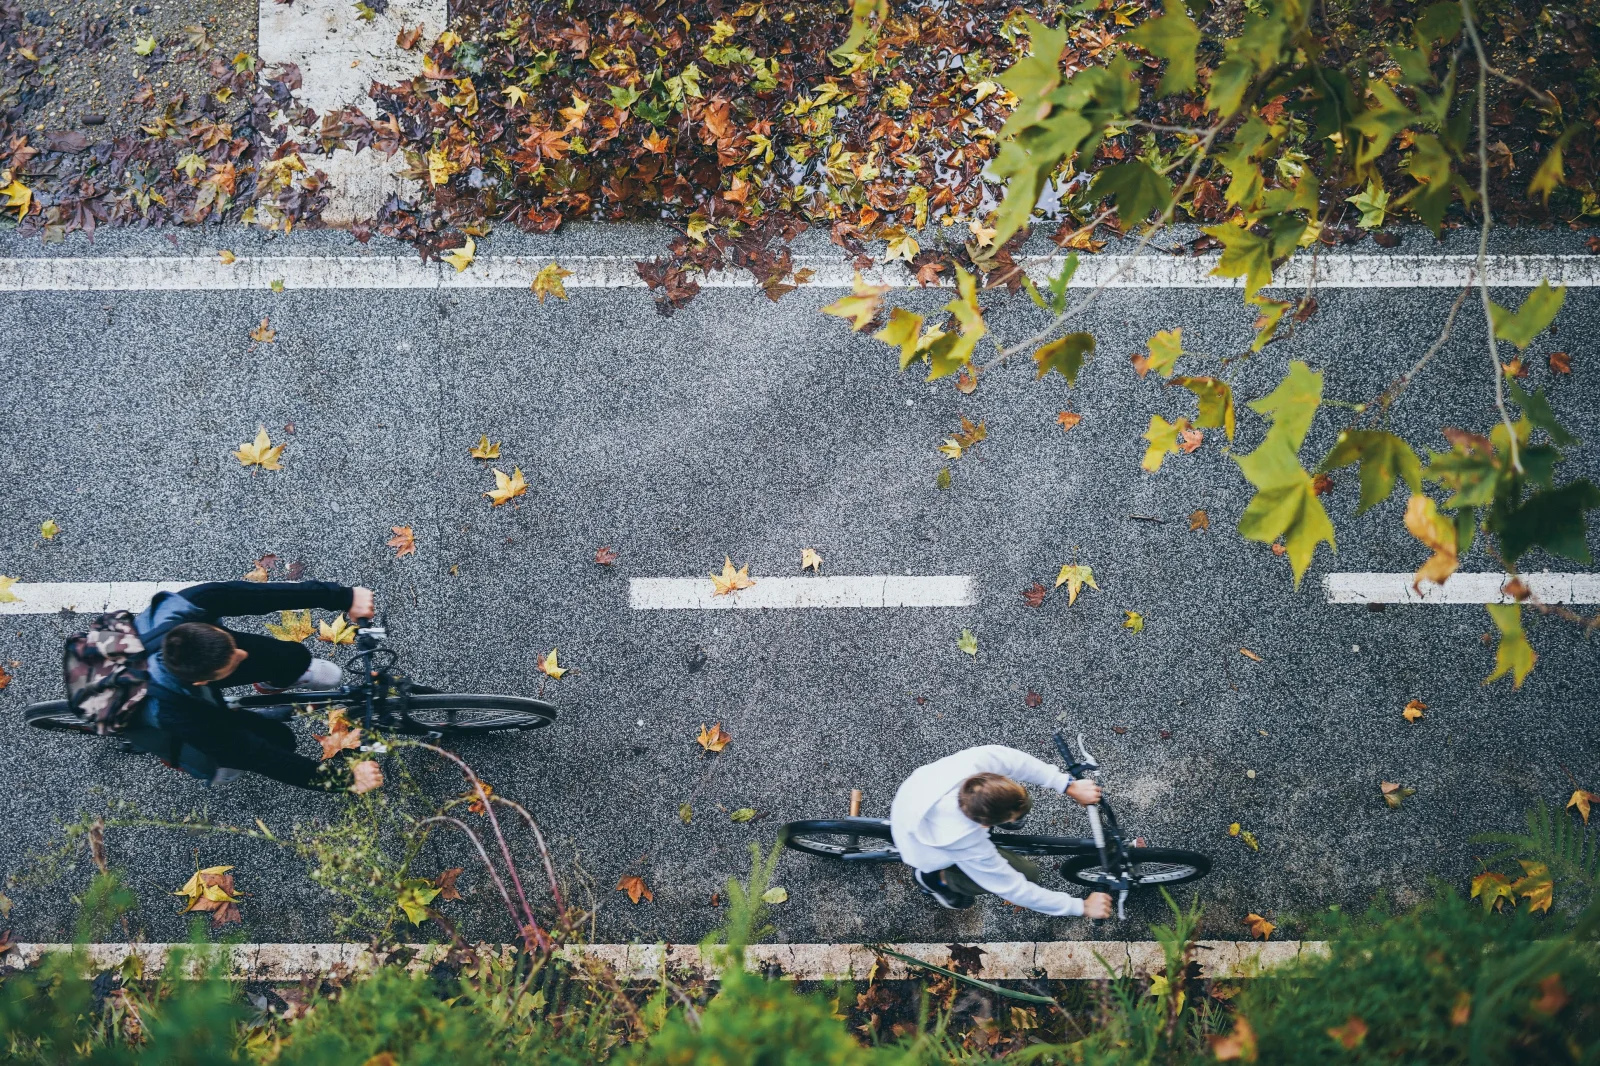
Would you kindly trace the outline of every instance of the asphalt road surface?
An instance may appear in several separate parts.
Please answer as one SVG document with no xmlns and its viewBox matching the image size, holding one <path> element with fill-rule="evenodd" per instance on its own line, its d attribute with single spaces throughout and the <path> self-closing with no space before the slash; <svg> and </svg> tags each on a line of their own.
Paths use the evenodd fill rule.
<svg viewBox="0 0 1600 1066">
<path fill-rule="evenodd" d="M 1403 494 L 1358 519 L 1354 470 L 1337 473 L 1329 504 L 1340 538 L 1296 591 L 1286 561 L 1232 529 L 1250 494 L 1217 431 L 1151 476 L 1138 468 L 1149 414 L 1193 415 L 1191 395 L 1136 376 L 1126 362 L 1156 329 L 1183 326 L 1188 373 L 1212 373 L 1252 335 L 1236 291 L 1110 290 L 1085 319 L 1101 346 L 1075 391 L 1020 364 L 986 376 L 973 396 L 896 373 L 889 349 L 816 312 L 839 291 L 805 287 L 772 305 L 758 290 L 716 289 L 666 318 L 642 289 L 583 289 L 541 305 L 526 291 L 9 292 L 0 310 L 6 416 L 0 423 L 0 572 L 25 582 L 236 579 L 268 551 L 314 576 L 376 587 L 398 646 L 424 681 L 469 691 L 545 694 L 562 712 L 552 729 L 458 745 L 487 781 L 534 810 L 579 898 L 593 898 L 598 940 L 697 940 L 719 921 L 711 898 L 788 819 L 844 814 L 850 789 L 864 789 L 867 815 L 885 815 L 897 783 L 920 764 L 972 744 L 1004 742 L 1049 758 L 1053 729 L 1085 732 L 1126 823 L 1154 842 L 1209 851 L 1216 871 L 1197 886 L 1212 937 L 1244 936 L 1247 911 L 1269 915 L 1293 936 L 1329 906 L 1418 898 L 1436 875 L 1461 886 L 1478 868 L 1473 833 L 1518 827 L 1527 806 L 1597 786 L 1599 676 L 1593 650 L 1565 624 L 1529 619 L 1540 664 L 1522 690 L 1480 684 L 1494 662 L 1482 607 L 1329 605 L 1319 580 L 1330 571 L 1411 571 L 1427 554 L 1402 529 Z M 0 870 L 23 871 L 65 823 L 122 798 L 153 814 L 202 810 L 223 823 L 285 827 L 334 815 L 342 801 L 250 779 L 211 789 L 111 745 L 24 730 L 21 707 L 58 694 L 60 639 L 83 624 L 69 614 L 5 617 L 0 654 L 16 678 L 0 696 Z M 901 868 L 842 871 L 792 853 L 779 866 L 778 938 L 795 941 L 1141 938 L 1160 901 L 1135 903 L 1128 925 L 1045 918 L 990 900 L 961 915 L 934 910 Z M 1319 314 L 1298 335 L 1232 367 L 1240 400 L 1238 452 L 1255 446 L 1266 424 L 1241 404 L 1273 387 L 1292 358 L 1326 371 L 1329 398 L 1370 400 L 1428 345 L 1455 294 L 1447 289 L 1324 290 Z M 149 939 L 183 939 L 173 891 L 200 864 L 235 864 L 247 940 L 329 940 L 331 900 L 292 854 L 241 838 L 143 829 L 109 834 L 109 860 L 129 870 Z M 805 547 L 820 552 L 826 575 L 971 575 L 973 607 L 744 611 L 640 611 L 629 608 L 630 578 L 704 576 L 730 556 L 754 577 L 798 576 Z M 1556 332 L 1530 349 L 1531 380 L 1590 448 L 1574 452 L 1565 472 L 1595 476 L 1600 377 L 1592 344 L 1600 292 L 1572 288 Z M 1470 303 L 1455 337 L 1393 414 L 1408 439 L 1441 448 L 1440 423 L 1487 431 L 1491 418 L 1481 319 Z M 67 939 L 90 865 L 82 858 L 59 878 L 11 887 L 13 937 L 33 941 Z M 0 245 L 0 256 L 194 254 L 222 245 L 251 255 L 254 238 L 212 232 L 163 238 L 102 233 L 98 246 Z M 423 872 L 463 864 L 467 901 L 448 905 L 473 935 L 506 940 L 513 932 L 462 847 L 439 841 L 418 862 Z M 660 241 L 649 231 L 581 231 L 552 238 L 484 241 L 480 251 L 642 253 Z M 1033 610 L 1019 592 L 1074 560 L 1091 566 L 1099 585 L 1069 607 L 1062 589 Z M 288 444 L 280 473 L 245 470 L 229 454 L 262 425 Z M 987 296 L 995 333 L 1018 338 L 1039 316 L 1025 300 Z M 990 438 L 953 463 L 935 450 L 964 414 L 986 423 Z M 1084 833 L 1082 813 L 1047 795 L 1031 825 Z M 1509 235 L 1499 250 L 1579 252 L 1571 234 Z M 492 465 L 525 472 L 527 495 L 491 509 Z M 298 235 L 272 248 L 358 255 L 339 235 Z M 1341 410 L 1323 410 L 1304 455 L 1322 454 L 1343 422 Z M 611 886 L 631 871 L 643 874 L 655 901 L 634 906 Z M 460 790 L 459 776 L 416 763 L 423 787 L 442 797 Z M 698 729 L 719 721 L 734 741 L 713 757 L 694 743 Z M 948 293 L 911 290 L 890 299 L 929 314 Z M 505 444 L 497 465 L 467 457 L 481 433 Z M 535 666 L 552 646 L 572 672 L 552 683 Z M 1398 811 L 1382 803 L 1381 779 L 1417 789 Z M 398 560 L 383 541 L 408 524 L 417 554 Z M 1544 355 L 1570 350 L 1574 373 L 1553 380 Z M 1525 569 L 1585 570 L 1534 552 Z M 1257 834 L 1259 853 L 1227 834 L 1234 821 Z M 269 345 L 248 336 L 265 315 L 277 334 Z M 1069 406 L 1084 420 L 1064 434 L 1055 415 Z M 1429 704 L 1419 723 L 1400 717 L 1411 699 Z M 977 635 L 975 657 L 957 648 L 963 628 Z M 1189 531 L 1195 509 L 1208 511 L 1210 531 Z M 1122 628 L 1127 610 L 1144 615 L 1143 633 Z M 592 559 L 603 544 L 620 556 L 609 568 Z M 46 518 L 64 531 L 48 543 L 37 532 Z M 1493 568 L 1475 549 L 1462 569 Z"/>
</svg>

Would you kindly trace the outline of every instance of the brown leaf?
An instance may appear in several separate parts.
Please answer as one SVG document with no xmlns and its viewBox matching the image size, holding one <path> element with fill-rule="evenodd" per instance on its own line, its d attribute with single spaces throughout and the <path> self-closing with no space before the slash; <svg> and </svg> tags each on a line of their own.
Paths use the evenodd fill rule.
<svg viewBox="0 0 1600 1066">
<path fill-rule="evenodd" d="M 1502 369 L 1507 378 L 1525 378 L 1528 374 L 1528 367 L 1525 361 L 1521 357 L 1513 359 L 1504 365 Z"/>
<path fill-rule="evenodd" d="M 1259 914 L 1251 912 L 1243 922 L 1249 927 L 1250 935 L 1266 941 L 1277 928 L 1274 924 Z"/>
<path fill-rule="evenodd" d="M 1548 358 L 1550 368 L 1554 373 L 1571 374 L 1571 357 L 1566 351 L 1551 352 Z"/>
<path fill-rule="evenodd" d="M 360 747 L 362 730 L 358 728 L 351 729 L 347 726 L 342 729 L 335 729 L 326 736 L 313 734 L 314 738 L 318 741 L 322 748 L 322 760 L 332 759 L 340 750 L 354 750 Z"/>
<path fill-rule="evenodd" d="M 1236 1018 L 1233 1031 L 1225 1036 L 1214 1034 L 1208 1034 L 1207 1039 L 1214 1057 L 1220 1061 L 1237 1061 L 1252 1063 L 1257 1061 L 1258 1051 L 1256 1037 L 1247 1019 L 1241 1015 Z"/>
<path fill-rule="evenodd" d="M 1240 654 L 1256 662 L 1264 662 L 1262 656 L 1247 648 L 1240 648 Z"/>
<path fill-rule="evenodd" d="M 1037 708 L 1043 704 L 1043 697 L 1039 694 L 1029 689 L 1024 699 L 1025 705 L 1031 708 Z"/>
<path fill-rule="evenodd" d="M 10 683 L 13 679 L 13 675 L 9 673 L 5 670 L 4 666 L 0 666 L 0 691 L 3 691 Z"/>
<path fill-rule="evenodd" d="M 735 570 L 730 557 L 725 556 L 725 563 L 722 573 L 710 575 L 714 587 L 713 596 L 728 595 L 736 591 L 752 587 L 756 582 L 748 576 L 749 563 Z"/>
<path fill-rule="evenodd" d="M 1180 432 L 1180 448 L 1186 454 L 1191 454 L 1202 446 L 1204 439 L 1203 431 L 1196 429 L 1186 429 Z"/>
<path fill-rule="evenodd" d="M 703 724 L 696 740 L 705 751 L 714 753 L 721 752 L 731 741 L 731 736 L 723 730 L 721 724 L 717 723 L 708 730 Z"/>
<path fill-rule="evenodd" d="M 1047 589 L 1042 583 L 1036 582 L 1032 586 L 1022 591 L 1021 596 L 1027 606 L 1037 608 L 1041 606 L 1047 594 Z"/>
<path fill-rule="evenodd" d="M 250 332 L 250 338 L 259 343 L 274 343 L 277 333 L 271 328 L 268 317 L 263 317 L 258 327 Z"/>
<path fill-rule="evenodd" d="M 1402 238 L 1397 234 L 1384 231 L 1377 231 L 1372 234 L 1372 238 L 1379 247 L 1390 249 L 1397 247 L 1402 243 Z"/>
<path fill-rule="evenodd" d="M 1201 509 L 1196 509 L 1189 517 L 1189 531 L 1205 530 L 1209 530 L 1209 518 L 1205 510 Z"/>
<path fill-rule="evenodd" d="M 404 51 L 409 51 L 415 48 L 419 42 L 422 34 L 422 24 L 415 27 L 408 27 L 402 26 L 396 37 L 395 43 L 398 48 Z"/>
<path fill-rule="evenodd" d="M 469 812 L 480 815 L 487 814 L 488 802 L 491 802 L 495 791 L 493 787 L 479 778 L 475 787 L 471 787 L 462 794 L 462 798 L 471 798 L 468 807 Z"/>
<path fill-rule="evenodd" d="M 639 904 L 641 899 L 653 902 L 653 893 L 645 883 L 642 877 L 636 874 L 629 874 L 621 877 L 615 888 L 625 893 L 633 904 Z"/>
<path fill-rule="evenodd" d="M 1424 717 L 1423 711 L 1429 706 L 1424 702 L 1419 700 L 1413 699 L 1407 703 L 1402 713 L 1405 720 L 1412 722 Z"/>
<path fill-rule="evenodd" d="M 1064 432 L 1068 431 L 1081 422 L 1082 417 L 1080 414 L 1068 411 L 1060 411 L 1055 419 L 1061 426 Z"/>
<path fill-rule="evenodd" d="M 1362 1044 L 1368 1034 L 1368 1026 L 1358 1015 L 1351 1015 L 1343 1026 L 1328 1028 L 1327 1033 L 1347 1050 L 1353 1050 Z"/>
<path fill-rule="evenodd" d="M 1319 473 L 1313 479 L 1312 486 L 1313 490 L 1316 495 L 1324 495 L 1330 492 L 1334 486 L 1334 482 L 1330 475 L 1323 473 Z"/>
<path fill-rule="evenodd" d="M 1563 987 L 1559 973 L 1552 973 L 1540 981 L 1538 987 L 1542 995 L 1530 1002 L 1532 1009 L 1542 1014 L 1551 1015 L 1557 1014 L 1570 1000 Z"/>
<path fill-rule="evenodd" d="M 244 575 L 244 580 L 254 582 L 266 582 L 270 580 L 270 574 L 268 570 L 263 567 L 259 563 Z"/>
<path fill-rule="evenodd" d="M 386 541 L 386 545 L 396 549 L 396 559 L 415 553 L 416 546 L 412 527 L 391 527 L 394 536 Z"/>
<path fill-rule="evenodd" d="M 1271 546 L 1271 550 L 1275 556 L 1283 557 L 1286 553 L 1286 549 L 1282 542 L 1274 542 Z"/>
<path fill-rule="evenodd" d="M 444 870 L 433 880 L 433 885 L 440 890 L 439 899 L 447 901 L 461 900 L 463 898 L 456 886 L 457 878 L 464 872 L 462 868 L 457 867 Z"/>
<path fill-rule="evenodd" d="M 959 393 L 970 395 L 976 388 L 978 383 L 976 371 L 971 366 L 963 366 L 955 382 L 955 387 Z"/>
<path fill-rule="evenodd" d="M 595 551 L 594 556 L 594 560 L 598 565 L 609 566 L 615 564 L 618 559 L 618 554 L 611 546 L 602 546 Z"/>
</svg>

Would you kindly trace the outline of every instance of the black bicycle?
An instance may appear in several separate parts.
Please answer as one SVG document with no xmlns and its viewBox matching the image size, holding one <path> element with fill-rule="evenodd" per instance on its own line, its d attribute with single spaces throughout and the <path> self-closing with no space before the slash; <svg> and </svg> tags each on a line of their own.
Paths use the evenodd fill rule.
<svg viewBox="0 0 1600 1066">
<path fill-rule="evenodd" d="M 1125 918 L 1123 906 L 1130 889 L 1174 886 L 1197 880 L 1211 871 L 1211 860 L 1201 853 L 1182 849 L 1145 847 L 1125 839 L 1114 812 L 1102 796 L 1100 803 L 1086 807 L 1093 834 L 1091 838 L 1034 835 L 991 829 L 990 837 L 998 847 L 1029 856 L 1064 857 L 1058 870 L 1071 883 L 1099 892 L 1117 893 L 1118 917 Z M 900 862 L 900 855 L 892 840 L 889 820 L 854 817 L 790 822 L 782 827 L 781 838 L 786 846 L 816 856 L 850 862 Z M 1072 776 L 1099 778 L 1100 766 L 1087 750 L 1081 733 L 1077 739 L 1082 759 L 1074 759 L 1068 745 L 1059 733 L 1053 737 L 1058 751 Z M 852 816 L 858 812 L 858 796 L 852 796 Z"/>
<path fill-rule="evenodd" d="M 345 667 L 349 680 L 337 689 L 312 691 L 306 690 L 228 697 L 229 706 L 285 721 L 299 708 L 312 706 L 345 709 L 348 718 L 368 731 L 438 738 L 543 728 L 556 719 L 556 708 L 542 700 L 521 696 L 445 693 L 417 684 L 399 668 L 400 654 L 382 643 L 388 638 L 386 626 L 381 623 L 358 629 L 354 655 Z M 94 730 L 70 710 L 66 700 L 35 703 L 24 710 L 26 724 L 42 729 L 94 735 Z"/>
</svg>

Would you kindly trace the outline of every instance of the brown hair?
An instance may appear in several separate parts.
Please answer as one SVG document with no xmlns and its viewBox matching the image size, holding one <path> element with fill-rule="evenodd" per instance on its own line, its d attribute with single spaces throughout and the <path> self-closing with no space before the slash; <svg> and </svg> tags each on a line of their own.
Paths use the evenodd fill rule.
<svg viewBox="0 0 1600 1066">
<path fill-rule="evenodd" d="M 1031 809 L 1031 797 L 1024 787 L 1009 777 L 994 773 L 980 773 L 967 778 L 961 785 L 959 796 L 959 807 L 965 815 L 981 825 L 993 826 L 1022 817 Z"/>
<path fill-rule="evenodd" d="M 185 682 L 203 681 L 211 678 L 230 662 L 236 647 L 233 637 L 223 628 L 203 623 L 183 623 L 173 628 L 163 639 L 161 647 L 163 663 L 174 676 Z"/>
</svg>

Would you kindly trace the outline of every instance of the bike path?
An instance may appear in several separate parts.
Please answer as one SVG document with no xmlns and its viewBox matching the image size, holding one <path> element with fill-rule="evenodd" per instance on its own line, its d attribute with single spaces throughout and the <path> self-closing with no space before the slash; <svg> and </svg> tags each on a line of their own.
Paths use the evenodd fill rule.
<svg viewBox="0 0 1600 1066">
<path fill-rule="evenodd" d="M 1600 748 L 1587 708 L 1600 691 L 1591 651 L 1557 623 L 1531 623 L 1540 666 L 1521 691 L 1479 685 L 1493 664 L 1482 607 L 1327 604 L 1321 574 L 1413 569 L 1425 554 L 1400 528 L 1401 496 L 1356 519 L 1354 476 L 1337 474 L 1330 502 L 1340 542 L 1295 592 L 1285 562 L 1232 532 L 1249 490 L 1215 437 L 1148 476 L 1138 469 L 1148 415 L 1192 415 L 1192 398 L 1136 376 L 1125 364 L 1155 330 L 1181 324 L 1190 352 L 1241 351 L 1250 327 L 1234 293 L 1174 290 L 1108 291 L 1086 321 L 1101 347 L 1076 391 L 1017 366 L 987 376 L 971 397 L 894 374 L 888 350 L 816 311 L 838 293 L 804 288 L 774 306 L 754 291 L 713 290 L 664 319 L 645 292 L 581 290 L 564 303 L 507 291 L 14 293 L 0 321 L 15 383 L 0 442 L 2 572 L 25 581 L 161 581 L 242 576 L 267 551 L 317 577 L 367 583 L 382 591 L 395 637 L 430 683 L 545 695 L 563 709 L 552 730 L 462 745 L 487 781 L 530 804 L 562 857 L 593 887 L 599 940 L 695 940 L 717 921 L 711 898 L 784 819 L 844 813 L 850 788 L 865 790 L 867 815 L 884 815 L 897 782 L 919 764 L 971 743 L 1003 741 L 1047 757 L 1053 728 L 1084 729 L 1126 822 L 1154 842 L 1210 851 L 1218 867 L 1198 888 L 1219 937 L 1242 936 L 1247 911 L 1283 918 L 1425 891 L 1430 872 L 1462 881 L 1474 871 L 1472 832 L 1515 827 L 1527 803 L 1565 798 Z M 60 637 L 77 625 L 69 616 L 7 616 L 0 658 L 21 663 L 0 701 L 7 869 L 106 789 L 151 809 L 287 825 L 332 805 L 257 782 L 212 791 L 102 746 L 22 733 L 14 711 L 55 693 Z M 778 870 L 790 900 L 774 909 L 779 938 L 795 941 L 1127 939 L 1160 909 L 1141 903 L 1124 927 L 1047 919 L 991 902 L 960 916 L 932 911 L 900 870 L 838 872 L 790 855 Z M 1293 357 L 1328 370 L 1328 395 L 1351 402 L 1371 398 L 1426 345 L 1454 295 L 1445 290 L 1329 290 L 1307 330 L 1236 368 L 1240 399 L 1269 391 Z M 294 860 L 256 844 L 147 830 L 112 836 L 112 857 L 131 866 L 152 939 L 182 939 L 162 900 L 199 862 L 237 864 L 250 940 L 328 940 L 328 898 Z M 629 606 L 630 579 L 706 575 L 728 555 L 754 577 L 797 577 L 804 547 L 820 552 L 825 575 L 948 575 L 972 579 L 972 607 L 746 611 L 638 611 Z M 1453 341 L 1394 414 L 1397 429 L 1420 441 L 1437 422 L 1487 429 L 1481 332 L 1465 314 Z M 1582 358 L 1600 301 L 1574 288 L 1555 337 L 1532 350 L 1535 378 L 1579 437 L 1592 438 L 1597 382 Z M 10 891 L 17 939 L 63 939 L 74 906 L 61 887 Z M 1019 591 L 1074 560 L 1092 566 L 1100 589 L 1027 607 Z M 502 939 L 487 885 L 456 847 L 439 847 L 436 865 L 468 865 L 467 927 Z M 282 471 L 249 473 L 228 455 L 262 425 L 287 444 Z M 935 450 L 965 415 L 986 423 L 990 438 L 953 463 Z M 485 499 L 493 466 L 524 471 L 528 494 L 499 509 Z M 1047 797 L 1034 815 L 1038 830 L 1084 831 L 1082 815 Z M 656 899 L 634 907 L 611 886 L 632 871 L 643 874 Z M 717 721 L 735 738 L 719 756 L 702 754 L 694 734 Z M 398 560 L 384 544 L 395 524 L 415 529 L 418 553 Z M 1027 316 L 1014 300 L 990 317 L 995 330 L 1020 336 Z M 1545 349 L 1573 346 L 1574 375 L 1552 381 Z M 534 665 L 553 646 L 573 672 L 552 683 Z M 498 465 L 467 457 L 481 433 L 505 444 Z M 1380 779 L 1418 789 L 1399 811 L 1384 807 Z M 949 295 L 910 291 L 893 300 L 929 314 Z M 1263 423 L 1241 409 L 1239 452 L 1258 442 Z M 1321 415 L 1306 454 L 1325 449 L 1338 422 Z M 1257 834 L 1259 853 L 1227 835 L 1233 821 Z M 1069 405 L 1084 421 L 1064 434 L 1054 416 Z M 277 336 L 269 345 L 248 339 L 265 315 Z M 1430 705 L 1420 723 L 1399 717 L 1412 698 Z M 1576 453 L 1568 471 L 1594 473 L 1594 456 Z M 49 517 L 65 531 L 47 544 L 36 530 Z M 963 628 L 979 639 L 976 657 L 956 646 Z M 1195 508 L 1209 512 L 1210 531 L 1188 530 Z M 1121 628 L 1128 609 L 1146 619 L 1142 633 Z M 619 553 L 611 568 L 592 561 L 601 545 Z M 1584 569 L 1540 556 L 1533 568 Z"/>
</svg>

